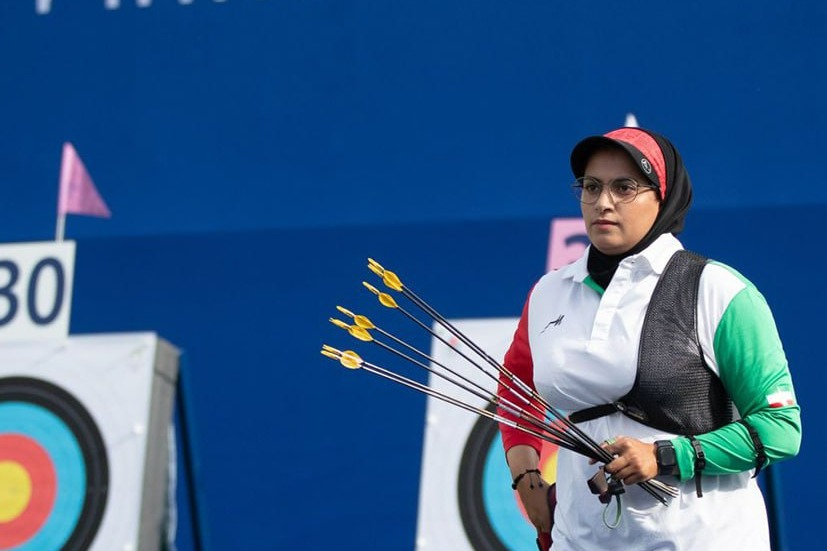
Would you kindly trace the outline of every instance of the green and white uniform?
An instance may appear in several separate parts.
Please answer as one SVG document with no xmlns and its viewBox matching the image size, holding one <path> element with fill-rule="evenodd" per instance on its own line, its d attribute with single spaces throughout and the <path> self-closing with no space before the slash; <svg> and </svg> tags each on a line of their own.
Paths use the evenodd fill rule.
<svg viewBox="0 0 827 551">
<path fill-rule="evenodd" d="M 604 507 L 585 485 L 596 469 L 584 456 L 560 449 L 556 476 L 558 501 L 553 532 L 554 551 L 604 551 L 608 549 L 631 549 L 651 551 L 728 549 L 753 551 L 770 549 L 765 504 L 753 475 L 756 452 L 746 427 L 736 422 L 697 437 L 705 450 L 707 464 L 702 476 L 703 498 L 696 497 L 694 482 L 694 453 L 688 438 L 658 431 L 618 413 L 579 424 L 596 442 L 621 435 L 649 442 L 671 438 L 677 452 L 681 481 L 666 476 L 663 481 L 680 486 L 681 495 L 665 507 L 635 485 L 622 494 L 622 518 L 617 529 L 608 529 L 601 520 Z M 505 365 L 532 384 L 552 405 L 569 412 L 615 401 L 630 391 L 635 380 L 641 330 L 653 289 L 671 256 L 683 246 L 670 234 L 664 234 L 645 250 L 621 261 L 606 291 L 593 282 L 587 272 L 588 251 L 575 263 L 545 275 L 533 288 Z M 753 285 L 730 267 L 714 262 L 706 266 L 701 277 L 697 307 L 698 336 L 707 366 L 720 378 L 736 407 L 736 417 L 744 417 L 758 432 L 770 465 L 797 453 L 801 437 L 800 414 L 785 356 L 772 315 L 763 297 Z M 520 444 L 539 446 L 539 442 L 520 432 L 503 427 L 505 449 Z"/>
</svg>

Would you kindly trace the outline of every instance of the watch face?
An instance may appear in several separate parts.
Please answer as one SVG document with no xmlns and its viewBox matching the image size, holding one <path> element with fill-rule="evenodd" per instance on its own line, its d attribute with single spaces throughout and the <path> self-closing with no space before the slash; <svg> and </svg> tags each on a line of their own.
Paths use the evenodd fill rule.
<svg viewBox="0 0 827 551">
<path fill-rule="evenodd" d="M 657 442 L 656 456 L 659 474 L 676 474 L 677 462 L 676 454 L 674 448 L 670 442 Z"/>
</svg>

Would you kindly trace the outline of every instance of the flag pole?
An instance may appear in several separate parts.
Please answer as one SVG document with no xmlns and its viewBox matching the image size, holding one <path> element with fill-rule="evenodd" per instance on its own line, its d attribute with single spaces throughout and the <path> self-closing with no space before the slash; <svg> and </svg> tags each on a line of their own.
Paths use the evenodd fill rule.
<svg viewBox="0 0 827 551">
<path fill-rule="evenodd" d="M 64 235 L 66 218 L 66 213 L 62 213 L 58 215 L 56 227 L 56 235 L 55 240 L 61 243 L 64 239 Z"/>
</svg>

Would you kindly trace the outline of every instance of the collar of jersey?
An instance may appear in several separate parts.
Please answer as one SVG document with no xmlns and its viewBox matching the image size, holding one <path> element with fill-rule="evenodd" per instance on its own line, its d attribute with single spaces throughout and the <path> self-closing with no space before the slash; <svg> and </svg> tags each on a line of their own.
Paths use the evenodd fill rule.
<svg viewBox="0 0 827 551">
<path fill-rule="evenodd" d="M 667 233 L 662 235 L 640 253 L 628 257 L 621 262 L 621 267 L 630 263 L 637 264 L 636 270 L 646 269 L 660 275 L 671 257 L 676 251 L 684 249 L 678 239 L 671 234 Z M 583 255 L 577 260 L 561 269 L 561 277 L 581 283 L 588 277 L 587 262 L 589 249 L 588 246 Z"/>
</svg>

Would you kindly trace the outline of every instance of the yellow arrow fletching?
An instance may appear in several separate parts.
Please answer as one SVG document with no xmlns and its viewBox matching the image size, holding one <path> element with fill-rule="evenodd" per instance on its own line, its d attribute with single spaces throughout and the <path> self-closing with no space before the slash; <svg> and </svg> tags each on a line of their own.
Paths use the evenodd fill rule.
<svg viewBox="0 0 827 551">
<path fill-rule="evenodd" d="M 325 344 L 324 345 L 323 343 L 322 348 L 324 351 L 334 352 L 332 353 L 340 354 L 341 352 L 337 349 Z"/>
<path fill-rule="evenodd" d="M 376 327 L 368 318 L 362 315 L 355 315 L 353 318 L 356 324 L 360 327 L 366 329 L 375 329 Z"/>
<path fill-rule="evenodd" d="M 365 342 L 369 342 L 373 341 L 373 338 L 367 330 L 359 326 L 353 325 L 348 328 L 348 332 L 354 337 Z"/>
<path fill-rule="evenodd" d="M 327 350 L 321 350 L 321 354 L 329 358 L 336 360 L 340 360 L 341 356 L 338 354 L 336 354 Z"/>
<path fill-rule="evenodd" d="M 381 304 L 387 307 L 392 308 L 398 308 L 398 305 L 394 299 L 389 294 L 385 293 L 379 293 L 379 300 Z"/>
<path fill-rule="evenodd" d="M 345 351 L 341 353 L 340 363 L 345 367 L 351 369 L 357 369 L 361 368 L 363 362 L 359 355 L 352 351 Z"/>
<path fill-rule="evenodd" d="M 343 329 L 348 330 L 350 327 L 350 325 L 340 320 L 333 318 L 329 318 L 329 321 L 336 326 Z"/>
<path fill-rule="evenodd" d="M 341 306 L 337 306 L 336 309 L 345 315 L 352 318 L 355 316 L 352 312 Z"/>
<path fill-rule="evenodd" d="M 396 291 L 402 292 L 403 286 L 401 281 L 395 273 L 390 271 L 385 270 L 383 277 L 383 281 L 386 286 Z"/>
<path fill-rule="evenodd" d="M 368 268 L 382 279 L 384 284 L 393 290 L 401 292 L 403 287 L 400 279 L 395 273 L 387 270 L 374 260 L 370 258 L 368 260 Z"/>
<path fill-rule="evenodd" d="M 372 285 L 368 283 L 363 281 L 363 285 L 371 292 L 376 295 L 380 295 L 380 291 L 375 287 Z"/>
</svg>

